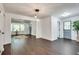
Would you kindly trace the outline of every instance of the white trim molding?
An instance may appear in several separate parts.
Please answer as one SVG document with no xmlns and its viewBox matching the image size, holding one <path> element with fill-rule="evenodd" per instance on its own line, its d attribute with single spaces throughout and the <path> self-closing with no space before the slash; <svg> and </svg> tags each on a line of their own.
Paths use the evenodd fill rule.
<svg viewBox="0 0 79 59">
<path fill-rule="evenodd" d="M 3 46 L 0 46 L 0 56 L 4 50 Z"/>
</svg>

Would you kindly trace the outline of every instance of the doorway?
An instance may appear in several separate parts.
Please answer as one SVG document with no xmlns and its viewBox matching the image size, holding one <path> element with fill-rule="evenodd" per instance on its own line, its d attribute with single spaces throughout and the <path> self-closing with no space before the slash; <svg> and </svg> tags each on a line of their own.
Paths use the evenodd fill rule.
<svg viewBox="0 0 79 59">
<path fill-rule="evenodd" d="M 27 20 L 22 20 L 24 21 L 20 20 L 12 20 L 11 23 L 11 34 L 12 36 L 23 35 L 31 35 L 31 28 L 32 30 L 31 22 Z"/>
</svg>

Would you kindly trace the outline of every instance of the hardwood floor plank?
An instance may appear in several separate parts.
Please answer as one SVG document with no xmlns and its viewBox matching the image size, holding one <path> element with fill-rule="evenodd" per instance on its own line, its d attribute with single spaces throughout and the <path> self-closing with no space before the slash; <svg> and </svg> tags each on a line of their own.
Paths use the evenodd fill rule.
<svg viewBox="0 0 79 59">
<path fill-rule="evenodd" d="M 41 39 L 35 39 L 37 38 L 30 36 L 32 37 L 25 37 L 25 39 L 23 38 L 24 39 L 20 38 L 17 38 L 16 36 L 12 38 L 12 43 L 4 46 L 5 50 L 4 51 L 2 54 L 3 55 L 77 55 L 77 54 L 79 51 L 79 43 L 76 42 L 71 40 L 64 39 L 60 39 L 53 41 L 52 42 L 44 39 L 39 38 Z"/>
</svg>

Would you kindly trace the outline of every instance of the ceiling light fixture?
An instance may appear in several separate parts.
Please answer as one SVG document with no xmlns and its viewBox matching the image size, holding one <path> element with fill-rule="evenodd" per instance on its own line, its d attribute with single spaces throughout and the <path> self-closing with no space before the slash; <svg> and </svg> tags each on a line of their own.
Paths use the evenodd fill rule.
<svg viewBox="0 0 79 59">
<path fill-rule="evenodd" d="M 70 15 L 70 13 L 66 12 L 64 12 L 61 16 L 65 17 Z"/>
<path fill-rule="evenodd" d="M 39 12 L 39 9 L 35 9 L 35 14 L 34 16 L 36 19 Z"/>
</svg>

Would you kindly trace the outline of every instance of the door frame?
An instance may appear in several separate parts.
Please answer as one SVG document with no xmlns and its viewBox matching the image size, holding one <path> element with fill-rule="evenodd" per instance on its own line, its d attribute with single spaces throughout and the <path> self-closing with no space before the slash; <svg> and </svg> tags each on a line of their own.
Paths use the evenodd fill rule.
<svg viewBox="0 0 79 59">
<path fill-rule="evenodd" d="M 60 21 L 57 22 L 58 28 L 58 38 L 60 38 L 60 34 L 61 36 L 60 31 Z"/>
</svg>

